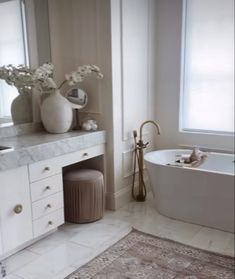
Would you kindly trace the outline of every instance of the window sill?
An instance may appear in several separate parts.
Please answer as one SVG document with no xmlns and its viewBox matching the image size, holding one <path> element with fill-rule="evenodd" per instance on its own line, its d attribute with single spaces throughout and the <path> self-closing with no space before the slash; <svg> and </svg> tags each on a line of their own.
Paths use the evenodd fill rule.
<svg viewBox="0 0 235 279">
<path fill-rule="evenodd" d="M 188 129 L 182 129 L 178 131 L 181 133 L 189 134 L 193 134 L 205 135 L 212 136 L 219 136 L 234 137 L 235 133 L 233 132 L 216 131 L 204 130 Z"/>
</svg>

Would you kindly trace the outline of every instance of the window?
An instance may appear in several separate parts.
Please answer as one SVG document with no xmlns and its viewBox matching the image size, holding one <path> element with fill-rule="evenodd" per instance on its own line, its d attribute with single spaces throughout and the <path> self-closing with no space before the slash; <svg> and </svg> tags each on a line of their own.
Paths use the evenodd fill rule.
<svg viewBox="0 0 235 279">
<path fill-rule="evenodd" d="M 24 4 L 24 0 L 0 0 L 0 66 L 10 64 L 18 65 L 21 64 L 28 65 L 27 56 L 27 49 L 25 29 Z M 18 95 L 18 93 L 15 87 L 7 85 L 4 80 L 0 80 L 0 124 L 5 122 L 9 122 L 11 115 L 10 108 L 12 100 Z"/>
<path fill-rule="evenodd" d="M 180 129 L 184 131 L 198 131 L 224 133 L 230 133 L 234 132 L 234 0 L 185 0 L 184 4 L 183 53 L 181 95 Z"/>
</svg>

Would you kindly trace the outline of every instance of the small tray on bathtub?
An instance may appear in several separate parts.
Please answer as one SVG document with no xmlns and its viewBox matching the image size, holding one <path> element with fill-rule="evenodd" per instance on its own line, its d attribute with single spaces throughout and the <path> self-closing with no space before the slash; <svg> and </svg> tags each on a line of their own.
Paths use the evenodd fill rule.
<svg viewBox="0 0 235 279">
<path fill-rule="evenodd" d="M 169 163 L 165 164 L 168 166 L 177 167 L 193 167 L 193 164 L 189 163 L 181 163 L 175 162 L 173 163 Z"/>
</svg>

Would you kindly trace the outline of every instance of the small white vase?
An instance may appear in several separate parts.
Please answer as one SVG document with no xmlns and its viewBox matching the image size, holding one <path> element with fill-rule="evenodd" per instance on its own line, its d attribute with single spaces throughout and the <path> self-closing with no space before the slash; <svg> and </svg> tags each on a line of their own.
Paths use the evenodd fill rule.
<svg viewBox="0 0 235 279">
<path fill-rule="evenodd" d="M 45 129 L 50 133 L 65 133 L 71 128 L 73 115 L 72 110 L 71 104 L 70 103 L 66 98 L 61 95 L 59 90 L 56 90 L 50 94 L 43 102 L 41 106 L 41 118 Z"/>
</svg>

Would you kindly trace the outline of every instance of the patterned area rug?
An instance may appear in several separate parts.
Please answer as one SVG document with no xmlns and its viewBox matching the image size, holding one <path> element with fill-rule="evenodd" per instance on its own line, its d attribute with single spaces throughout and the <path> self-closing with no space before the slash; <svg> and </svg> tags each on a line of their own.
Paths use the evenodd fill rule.
<svg viewBox="0 0 235 279">
<path fill-rule="evenodd" d="M 123 278 L 128 279 L 178 279 L 218 279 L 234 279 L 234 258 L 198 249 L 169 240 L 143 233 L 134 229 L 129 234 L 91 261 L 80 268 L 66 278 L 67 279 L 119 279 Z"/>
</svg>

